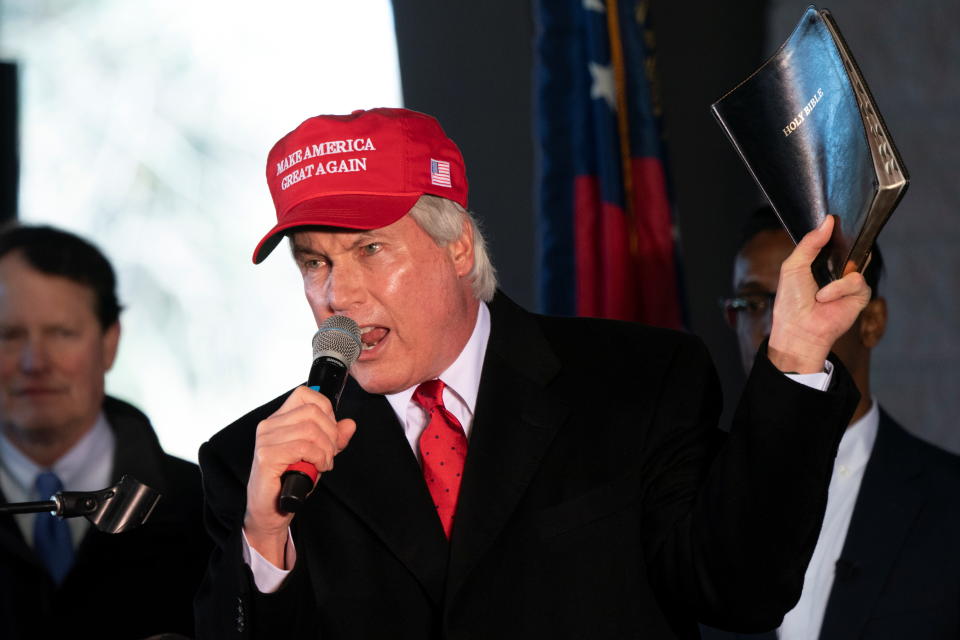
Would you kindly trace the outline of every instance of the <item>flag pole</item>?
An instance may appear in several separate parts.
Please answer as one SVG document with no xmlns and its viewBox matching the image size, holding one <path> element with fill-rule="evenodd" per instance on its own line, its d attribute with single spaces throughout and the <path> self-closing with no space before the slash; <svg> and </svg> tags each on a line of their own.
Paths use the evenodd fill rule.
<svg viewBox="0 0 960 640">
<path fill-rule="evenodd" d="M 609 38 L 616 93 L 616 111 L 618 126 L 622 178 L 624 193 L 630 255 L 633 259 L 637 258 L 638 244 L 632 169 L 632 156 L 630 146 L 629 114 L 627 100 L 626 72 L 620 28 L 618 0 L 605 0 Z"/>
</svg>

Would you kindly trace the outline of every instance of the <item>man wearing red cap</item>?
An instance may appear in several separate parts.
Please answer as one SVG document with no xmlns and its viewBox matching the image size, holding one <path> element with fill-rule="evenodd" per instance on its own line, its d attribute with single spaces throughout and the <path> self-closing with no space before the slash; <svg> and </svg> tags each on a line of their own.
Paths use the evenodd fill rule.
<svg viewBox="0 0 960 640">
<path fill-rule="evenodd" d="M 797 598 L 823 513 L 833 456 L 858 396 L 843 367 L 825 359 L 835 338 L 845 332 L 870 297 L 861 275 L 852 274 L 818 291 L 808 267 L 831 233 L 831 221 L 806 237 L 784 265 L 773 330 L 750 375 L 730 437 L 720 448 L 716 426 L 721 404 L 715 372 L 703 344 L 687 334 L 604 320 L 547 318 L 525 312 L 495 290 L 495 276 L 468 204 L 463 158 L 433 118 L 398 108 L 308 119 L 276 144 L 268 157 L 267 174 L 278 220 L 254 252 L 258 263 L 287 236 L 317 323 L 339 313 L 360 325 L 363 345 L 336 413 L 325 396 L 301 386 L 244 416 L 201 448 L 208 526 L 217 546 L 197 602 L 198 630 L 205 637 L 442 638 L 697 637 L 697 619 L 719 627 L 749 630 L 775 626 Z M 295 518 L 279 509 L 280 477 L 289 465 L 304 460 L 316 466 L 322 477 Z"/>
</svg>

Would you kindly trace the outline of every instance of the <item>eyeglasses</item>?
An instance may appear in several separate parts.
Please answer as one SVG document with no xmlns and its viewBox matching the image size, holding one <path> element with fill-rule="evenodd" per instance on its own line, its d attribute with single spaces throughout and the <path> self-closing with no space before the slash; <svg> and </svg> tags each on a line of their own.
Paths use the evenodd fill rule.
<svg viewBox="0 0 960 640">
<path fill-rule="evenodd" d="M 735 329 L 740 318 L 748 317 L 753 320 L 760 320 L 772 311 L 776 293 L 760 292 L 758 293 L 745 294 L 737 297 L 725 298 L 719 301 L 727 323 L 730 327 Z"/>
</svg>

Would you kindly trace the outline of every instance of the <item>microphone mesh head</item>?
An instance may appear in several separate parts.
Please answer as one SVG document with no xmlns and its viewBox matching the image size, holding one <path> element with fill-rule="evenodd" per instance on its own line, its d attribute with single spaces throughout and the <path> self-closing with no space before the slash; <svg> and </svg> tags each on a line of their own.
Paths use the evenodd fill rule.
<svg viewBox="0 0 960 640">
<path fill-rule="evenodd" d="M 323 322 L 314 336 L 312 343 L 314 360 L 321 356 L 330 356 L 342 361 L 348 369 L 357 359 L 361 351 L 360 329 L 356 322 L 345 316 L 333 315 Z"/>
</svg>

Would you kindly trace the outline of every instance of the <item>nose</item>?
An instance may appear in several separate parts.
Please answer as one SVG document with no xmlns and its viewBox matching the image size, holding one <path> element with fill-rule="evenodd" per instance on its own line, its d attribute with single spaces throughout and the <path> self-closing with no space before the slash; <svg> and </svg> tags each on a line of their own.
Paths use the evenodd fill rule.
<svg viewBox="0 0 960 640">
<path fill-rule="evenodd" d="M 338 264 L 332 270 L 327 282 L 327 296 L 330 309 L 335 313 L 346 313 L 360 306 L 366 298 L 366 290 L 362 272 L 359 267 L 349 264 Z"/>
<path fill-rule="evenodd" d="M 40 339 L 34 337 L 24 341 L 21 350 L 19 363 L 21 372 L 31 374 L 44 373 L 49 367 L 50 361 L 46 344 Z"/>
</svg>

